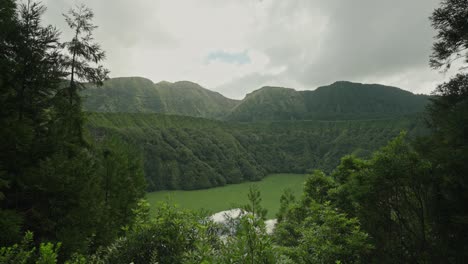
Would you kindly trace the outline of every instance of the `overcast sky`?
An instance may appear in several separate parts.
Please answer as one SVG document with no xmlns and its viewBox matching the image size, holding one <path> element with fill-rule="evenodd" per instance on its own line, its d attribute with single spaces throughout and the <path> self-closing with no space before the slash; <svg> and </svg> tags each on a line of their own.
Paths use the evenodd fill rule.
<svg viewBox="0 0 468 264">
<path fill-rule="evenodd" d="M 417 93 L 430 93 L 436 85 L 449 77 L 427 67 L 434 34 L 428 19 L 433 9 L 439 5 L 439 0 L 215 0 L 43 0 L 48 9 L 44 21 L 58 27 L 66 38 L 70 35 L 61 14 L 78 3 L 84 3 L 95 11 L 95 24 L 99 26 L 94 35 L 107 53 L 106 65 L 111 72 L 111 77 L 132 76 L 146 77 L 155 82 L 189 80 L 233 98 L 243 98 L 245 94 L 266 85 L 279 86 L 301 89 L 311 89 L 341 80 L 392 85 Z"/>
</svg>

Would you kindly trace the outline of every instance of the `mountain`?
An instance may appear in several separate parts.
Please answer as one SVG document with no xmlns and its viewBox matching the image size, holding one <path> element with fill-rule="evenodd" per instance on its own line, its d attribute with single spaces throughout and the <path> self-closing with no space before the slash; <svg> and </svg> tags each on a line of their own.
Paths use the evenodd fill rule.
<svg viewBox="0 0 468 264">
<path fill-rule="evenodd" d="M 404 130 L 414 136 L 425 132 L 417 113 L 422 112 L 429 96 L 418 95 L 393 87 L 374 84 L 363 84 L 347 82 L 339 82 L 310 91 L 300 91 L 278 87 L 264 87 L 247 95 L 242 101 L 231 100 L 191 82 L 161 82 L 156 84 L 144 78 L 133 77 L 129 78 L 117 78 L 106 81 L 102 87 L 86 89 L 83 93 L 85 109 L 92 112 L 89 116 L 87 126 L 94 138 L 113 136 L 121 137 L 141 151 L 149 190 L 174 189 L 199 189 L 246 181 L 260 180 L 265 174 L 284 172 L 303 173 L 311 169 L 321 169 L 328 171 L 334 169 L 343 155 L 350 154 L 366 157 Z"/>
<path fill-rule="evenodd" d="M 240 101 L 227 98 L 220 94 L 206 89 L 195 83 L 183 81 L 173 83 L 167 82 L 154 83 L 148 79 L 137 77 L 126 77 L 107 80 L 102 87 L 90 87 L 82 92 L 84 99 L 84 110 L 91 112 L 151 113 L 162 113 L 243 122 L 291 120 L 332 120 L 373 119 L 389 118 L 423 112 L 429 97 L 425 95 L 416 95 L 412 93 L 398 88 L 376 84 L 365 84 L 340 81 L 327 86 L 320 87 L 313 91 L 298 91 L 289 88 L 273 87 L 264 87 L 248 94 L 244 99 Z"/>
<path fill-rule="evenodd" d="M 176 83 L 161 82 L 155 85 L 159 90 L 166 107 L 165 110 L 166 113 L 175 114 L 198 117 L 203 117 L 220 118 L 227 114 L 239 101 L 227 98 L 216 92 L 211 91 L 202 87 L 198 84 L 186 81 L 174 82 Z"/>
<path fill-rule="evenodd" d="M 251 121 L 286 120 L 329 120 L 372 119 L 387 118 L 423 112 L 429 97 L 425 95 L 416 95 L 410 92 L 394 87 L 375 84 L 364 84 L 341 81 L 327 86 L 320 87 L 313 91 L 297 91 L 292 89 L 275 87 L 264 87 L 247 95 L 231 112 L 226 118 L 227 120 L 247 122 Z"/>
<path fill-rule="evenodd" d="M 177 82 L 173 83 L 167 82 L 154 83 L 150 80 L 139 77 L 123 77 L 121 78 L 115 78 L 105 81 L 103 86 L 99 87 L 89 87 L 82 91 L 84 111 L 93 112 L 115 112 L 138 113 L 163 113 L 212 118 L 220 118 L 229 113 L 231 109 L 238 103 L 238 101 L 227 98 L 216 92 L 211 91 L 191 82 L 185 81 Z"/>
<path fill-rule="evenodd" d="M 300 119 L 300 114 L 307 112 L 307 110 L 303 96 L 298 92 L 293 89 L 277 87 L 264 87 L 249 94 L 242 100 L 240 104 L 236 106 L 226 118 L 227 120 L 238 121 L 254 121 L 277 120 L 283 120 Z"/>
</svg>

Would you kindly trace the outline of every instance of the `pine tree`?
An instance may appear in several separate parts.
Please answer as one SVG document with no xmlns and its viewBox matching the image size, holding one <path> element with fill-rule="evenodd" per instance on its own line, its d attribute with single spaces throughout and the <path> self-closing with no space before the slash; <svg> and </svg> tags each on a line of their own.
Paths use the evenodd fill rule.
<svg viewBox="0 0 468 264">
<path fill-rule="evenodd" d="M 109 71 L 99 64 L 105 59 L 105 53 L 98 43 L 94 42 L 93 32 L 97 27 L 92 22 L 94 15 L 91 9 L 82 4 L 73 9 L 69 10 L 68 14 L 64 14 L 65 19 L 69 27 L 74 33 L 72 40 L 63 43 L 63 48 L 67 51 L 64 56 L 63 67 L 65 74 L 70 80 L 63 94 L 68 97 L 68 105 L 62 105 L 63 110 L 66 114 L 63 118 L 68 129 L 65 133 L 69 139 L 78 143 L 83 140 L 83 134 L 82 130 L 83 124 L 83 117 L 81 113 L 81 100 L 78 91 L 85 88 L 85 82 L 94 85 L 101 85 L 104 80 L 108 78 Z"/>
<path fill-rule="evenodd" d="M 70 79 L 68 90 L 69 102 L 71 106 L 76 101 L 80 102 L 77 94 L 77 90 L 84 87 L 83 82 L 89 82 L 95 84 L 102 85 L 103 80 L 107 78 L 109 71 L 98 64 L 105 59 L 105 53 L 101 48 L 99 44 L 94 42 L 93 31 L 98 27 L 93 25 L 92 21 L 94 14 L 91 9 L 84 5 L 80 5 L 75 9 L 71 9 L 67 14 L 63 14 L 68 25 L 74 32 L 74 36 L 72 40 L 64 43 L 63 45 L 69 54 L 66 57 L 65 69 Z"/>
</svg>

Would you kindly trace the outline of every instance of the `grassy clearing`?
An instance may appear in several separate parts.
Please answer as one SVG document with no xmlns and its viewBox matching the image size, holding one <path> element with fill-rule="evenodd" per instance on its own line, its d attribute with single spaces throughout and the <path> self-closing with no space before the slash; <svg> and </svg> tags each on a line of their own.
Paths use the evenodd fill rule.
<svg viewBox="0 0 468 264">
<path fill-rule="evenodd" d="M 284 190 L 289 188 L 294 192 L 297 198 L 301 196 L 304 182 L 308 175 L 294 174 L 274 174 L 268 176 L 261 181 L 257 182 L 249 182 L 202 190 L 188 191 L 160 191 L 147 194 L 147 198 L 152 207 L 156 205 L 158 201 L 163 201 L 169 199 L 170 202 L 177 204 L 182 208 L 193 209 L 205 209 L 213 213 L 237 207 L 247 202 L 247 194 L 250 186 L 254 184 L 258 186 L 261 192 L 262 198 L 262 205 L 268 209 L 268 218 L 274 218 L 276 213 L 279 209 L 279 199 Z"/>
</svg>

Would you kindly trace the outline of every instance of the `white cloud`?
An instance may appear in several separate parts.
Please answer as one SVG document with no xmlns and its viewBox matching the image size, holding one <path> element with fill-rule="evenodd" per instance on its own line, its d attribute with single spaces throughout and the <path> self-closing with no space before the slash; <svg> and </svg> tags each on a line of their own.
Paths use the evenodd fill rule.
<svg viewBox="0 0 468 264">
<path fill-rule="evenodd" d="M 108 55 L 106 63 L 113 76 L 141 76 L 149 78 L 156 82 L 163 80 L 173 81 L 186 80 L 197 82 L 210 89 L 217 89 L 232 97 L 241 98 L 248 92 L 265 85 L 292 87 L 299 89 L 311 89 L 340 80 L 381 83 L 392 85 L 417 92 L 429 93 L 435 85 L 443 80 L 444 76 L 430 70 L 427 63 L 433 36 L 428 17 L 440 0 L 397 0 L 393 1 L 373 0 L 297 0 L 293 1 L 273 0 L 115 0 L 111 1 L 97 0 L 45 0 L 48 9 L 45 20 L 64 30 L 64 37 L 70 36 L 61 15 L 76 3 L 83 2 L 95 11 L 95 22 L 99 27 L 95 35 L 97 41 L 101 43 Z M 219 51 L 234 54 L 246 53 L 249 59 L 248 63 L 234 63 L 224 60 L 206 60 L 207 56 Z"/>
</svg>

